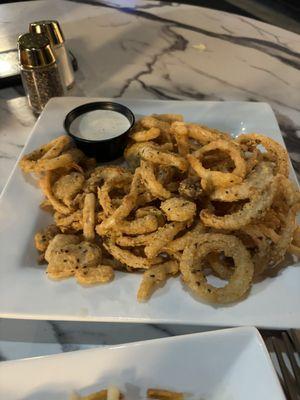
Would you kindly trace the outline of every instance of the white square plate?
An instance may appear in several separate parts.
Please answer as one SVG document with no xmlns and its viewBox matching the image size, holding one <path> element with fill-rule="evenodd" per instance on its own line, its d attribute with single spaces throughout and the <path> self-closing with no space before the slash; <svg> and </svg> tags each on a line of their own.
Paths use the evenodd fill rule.
<svg viewBox="0 0 300 400">
<path fill-rule="evenodd" d="M 74 391 L 81 395 L 86 395 L 112 384 L 120 388 L 128 400 L 139 400 L 145 398 L 146 389 L 150 387 L 181 391 L 188 394 L 187 399 L 220 400 L 284 400 L 285 398 L 265 346 L 257 330 L 253 328 L 237 328 L 134 343 L 107 348 L 101 348 L 72 352 L 58 355 L 0 363 L 0 398 L 7 400 L 67 400 L 69 392 Z"/>
<path fill-rule="evenodd" d="M 23 175 L 20 169 L 16 166 L 7 184 L 0 200 L 0 315 L 4 317 L 20 318 L 69 320 L 131 322 L 174 323 L 219 326 L 248 325 L 277 328 L 291 327 L 300 328 L 300 266 L 291 266 L 281 272 L 278 276 L 254 285 L 247 299 L 233 305 L 216 307 L 196 301 L 184 288 L 179 279 L 170 279 L 163 289 L 157 291 L 147 304 L 137 304 L 136 294 L 141 279 L 140 275 L 119 273 L 111 284 L 89 288 L 80 287 L 73 279 L 56 282 L 47 279 L 43 267 L 37 266 L 37 255 L 33 243 L 34 233 L 48 223 L 51 218 L 37 207 L 43 196 L 31 177 Z M 230 132 L 235 135 L 244 132 L 261 132 L 283 143 L 279 128 L 274 115 L 269 105 L 263 103 L 231 102 L 162 101 L 150 100 L 123 100 L 118 101 L 130 107 L 137 116 L 155 113 L 182 113 L 187 121 L 199 122 Z M 57 98 L 50 101 L 39 118 L 24 149 L 25 153 L 63 133 L 63 119 L 69 111 L 80 104 L 99 99 L 76 98 Z"/>
</svg>

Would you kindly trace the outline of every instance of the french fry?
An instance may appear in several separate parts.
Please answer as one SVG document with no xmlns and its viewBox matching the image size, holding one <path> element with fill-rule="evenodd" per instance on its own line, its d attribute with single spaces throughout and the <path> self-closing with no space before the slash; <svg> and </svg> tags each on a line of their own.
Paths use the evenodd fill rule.
<svg viewBox="0 0 300 400">
<path fill-rule="evenodd" d="M 184 397 L 183 393 L 179 392 L 177 392 L 161 389 L 157 389 L 149 388 L 147 391 L 147 398 L 150 398 L 160 400 L 182 400 L 185 398 Z"/>
</svg>

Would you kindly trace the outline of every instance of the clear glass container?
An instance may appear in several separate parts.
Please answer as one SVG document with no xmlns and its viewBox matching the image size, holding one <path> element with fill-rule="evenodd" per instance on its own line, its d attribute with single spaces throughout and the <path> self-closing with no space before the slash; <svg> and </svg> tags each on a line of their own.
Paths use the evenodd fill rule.
<svg viewBox="0 0 300 400">
<path fill-rule="evenodd" d="M 29 24 L 29 32 L 35 33 L 42 34 L 48 37 L 51 47 L 54 53 L 61 78 L 63 84 L 65 88 L 69 89 L 73 86 L 74 82 L 74 74 L 69 55 L 65 45 L 65 39 L 61 28 L 58 21 L 52 20 L 41 20 Z"/>
<path fill-rule="evenodd" d="M 35 113 L 40 113 L 50 98 L 55 97 L 63 96 L 64 91 L 54 54 L 50 46 L 49 39 L 43 35 L 32 33 L 26 33 L 28 34 L 21 35 L 18 40 L 18 47 L 21 75 L 23 84 L 28 100 L 30 106 Z"/>
</svg>

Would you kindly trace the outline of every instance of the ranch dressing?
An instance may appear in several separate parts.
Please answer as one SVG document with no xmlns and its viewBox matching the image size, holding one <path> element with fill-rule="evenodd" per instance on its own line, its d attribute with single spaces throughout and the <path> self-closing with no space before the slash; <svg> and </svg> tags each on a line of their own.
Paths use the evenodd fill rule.
<svg viewBox="0 0 300 400">
<path fill-rule="evenodd" d="M 72 134 L 80 138 L 91 140 L 104 140 L 119 136 L 125 132 L 130 128 L 130 123 L 126 116 L 118 112 L 109 110 L 94 110 L 81 115 L 72 122 L 71 126 L 71 130 Z"/>
</svg>

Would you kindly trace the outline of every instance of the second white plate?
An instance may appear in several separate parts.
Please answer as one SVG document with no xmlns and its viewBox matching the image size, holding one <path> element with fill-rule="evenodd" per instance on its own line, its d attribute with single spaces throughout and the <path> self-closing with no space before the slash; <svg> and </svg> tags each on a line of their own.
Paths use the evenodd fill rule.
<svg viewBox="0 0 300 400">
<path fill-rule="evenodd" d="M 117 346 L 80 351 L 33 359 L 4 362 L 0 363 L 0 398 L 7 400 L 68 400 L 71 390 L 83 396 L 102 389 L 112 384 L 117 386 L 125 394 L 125 399 L 136 400 L 145 399 L 146 390 L 151 387 L 185 392 L 187 400 L 284 400 L 284 396 L 265 346 L 257 330 L 253 328 L 238 328 L 141 342 Z"/>
<path fill-rule="evenodd" d="M 140 281 L 140 275 L 118 273 L 116 279 L 110 284 L 89 288 L 80 287 L 73 279 L 56 282 L 47 279 L 44 267 L 38 266 L 36 253 L 33 243 L 34 232 L 47 225 L 51 219 L 48 215 L 40 210 L 38 206 L 42 196 L 40 191 L 29 176 L 24 176 L 17 166 L 13 172 L 0 200 L 0 316 L 15 318 L 100 321 L 169 323 L 192 324 L 218 326 L 251 325 L 276 328 L 292 327 L 300 328 L 300 271 L 299 264 L 288 267 L 278 275 L 253 286 L 249 295 L 245 300 L 233 305 L 215 307 L 195 300 L 184 287 L 179 279 L 170 279 L 163 289 L 158 290 L 146 304 L 137 304 L 136 295 Z M 279 128 L 271 108 L 267 104 L 261 103 L 229 102 L 207 102 L 139 100 L 118 100 L 133 110 L 137 116 L 155 113 L 182 113 L 187 121 L 199 122 L 237 134 L 247 132 L 261 132 L 283 143 Z M 73 108 L 86 102 L 100 99 L 74 98 L 58 98 L 50 101 L 38 121 L 24 150 L 26 153 L 63 133 L 63 123 L 65 115 Z"/>
</svg>

